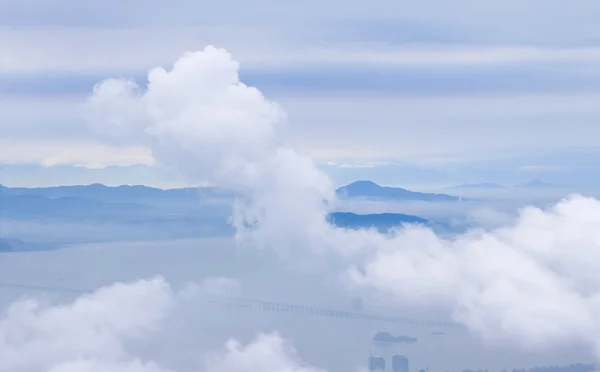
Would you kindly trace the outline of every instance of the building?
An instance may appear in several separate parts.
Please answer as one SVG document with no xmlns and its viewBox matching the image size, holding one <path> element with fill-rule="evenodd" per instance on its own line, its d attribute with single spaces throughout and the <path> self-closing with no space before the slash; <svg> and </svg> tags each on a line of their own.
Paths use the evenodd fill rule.
<svg viewBox="0 0 600 372">
<path fill-rule="evenodd" d="M 370 356 L 369 359 L 369 371 L 373 372 L 378 371 L 385 371 L 386 363 L 384 358 L 380 356 Z"/>
<path fill-rule="evenodd" d="M 407 357 L 406 356 L 398 355 L 393 355 L 392 358 L 392 371 L 395 372 L 409 372 L 409 362 Z"/>
</svg>

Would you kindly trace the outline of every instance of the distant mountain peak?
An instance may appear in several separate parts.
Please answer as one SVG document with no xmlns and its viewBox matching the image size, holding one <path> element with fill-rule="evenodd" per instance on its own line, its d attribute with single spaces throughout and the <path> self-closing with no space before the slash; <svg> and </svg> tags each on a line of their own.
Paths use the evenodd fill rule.
<svg viewBox="0 0 600 372">
<path fill-rule="evenodd" d="M 350 198 L 354 197 L 365 198 L 386 199 L 391 200 L 409 200 L 432 201 L 457 201 L 459 197 L 443 194 L 425 193 L 412 191 L 398 187 L 391 187 L 381 186 L 372 181 L 366 180 L 359 180 L 337 189 L 336 193 L 344 198 Z"/>
<path fill-rule="evenodd" d="M 84 187 L 83 188 L 87 187 L 87 188 L 99 190 L 100 189 L 108 189 L 109 187 L 109 186 L 99 183 L 95 183 L 87 185 L 83 185 L 71 186 L 73 187 L 80 188 Z M 65 187 L 65 186 L 60 186 L 61 187 Z M 67 187 L 69 187 L 70 186 L 66 186 Z"/>
<path fill-rule="evenodd" d="M 380 185 L 372 181 L 368 180 L 358 180 L 346 185 L 349 186 L 355 185 L 368 186 L 374 186 L 381 187 Z"/>
<path fill-rule="evenodd" d="M 351 189 L 371 189 L 373 190 L 382 188 L 382 186 L 372 181 L 366 180 L 358 180 L 347 185 L 342 187 L 342 188 Z"/>
</svg>

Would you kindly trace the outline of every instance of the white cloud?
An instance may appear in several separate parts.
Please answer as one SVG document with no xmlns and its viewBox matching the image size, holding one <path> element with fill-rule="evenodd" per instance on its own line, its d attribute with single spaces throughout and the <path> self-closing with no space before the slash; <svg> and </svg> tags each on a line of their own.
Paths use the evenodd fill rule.
<svg viewBox="0 0 600 372">
<path fill-rule="evenodd" d="M 127 354 L 124 344 L 129 340 L 142 339 L 158 327 L 174 302 L 174 296 L 167 284 L 161 278 L 148 281 L 140 281 L 131 285 L 117 284 L 79 298 L 71 304 L 54 306 L 43 306 L 39 301 L 29 300 L 15 303 L 9 307 L 0 321 L 0 371 L 30 371 L 34 370 L 61 371 L 70 371 L 80 367 L 90 371 L 98 370 L 99 366 L 110 366 L 125 361 L 141 371 L 152 371 L 152 368 L 145 368 Z"/>
<path fill-rule="evenodd" d="M 50 167 L 56 165 L 70 165 L 89 168 L 101 168 L 113 165 L 123 166 L 138 165 L 154 165 L 155 161 L 148 148 L 137 146 L 111 146 L 97 141 L 73 140 L 66 140 L 46 141 L 38 139 L 13 140 L 0 140 L 0 146 L 3 150 L 0 154 L 0 163 L 7 164 L 39 164 Z"/>
<path fill-rule="evenodd" d="M 420 67 L 466 67 L 550 63 L 588 64 L 600 61 L 600 48 L 595 46 L 552 47 L 511 44 L 478 45 L 470 43 L 459 44 L 425 43 L 394 45 L 345 42 L 341 43 L 323 42 L 318 44 L 302 39 L 295 40 L 293 47 L 284 33 L 274 33 L 272 29 L 255 26 L 226 27 L 222 28 L 205 25 L 200 27 L 162 28 L 158 29 L 122 28 L 59 27 L 34 29 L 20 28 L 0 28 L 0 45 L 4 52 L 0 65 L 0 73 L 64 72 L 62 73 L 143 71 L 153 66 L 167 64 L 183 50 L 193 50 L 209 43 L 226 45 L 247 68 L 296 68 L 305 66 Z M 153 39 L 152 47 L 143 41 Z"/>
<path fill-rule="evenodd" d="M 182 57 L 170 72 L 161 69 L 150 73 L 150 84 L 147 91 L 130 90 L 128 99 L 133 100 L 133 106 L 124 108 L 125 115 L 140 105 L 139 122 L 129 122 L 133 141 L 149 143 L 158 160 L 187 173 L 191 178 L 202 177 L 231 186 L 238 186 L 248 191 L 248 199 L 237 206 L 235 218 L 239 241 L 261 247 L 268 247 L 297 257 L 317 252 L 351 268 L 348 272 L 355 286 L 377 289 L 405 306 L 438 306 L 449 311 L 459 321 L 488 341 L 510 341 L 526 348 L 545 348 L 567 343 L 586 342 L 591 349 L 599 346 L 595 336 L 600 327 L 599 306 L 600 268 L 596 257 L 600 249 L 600 238 L 597 227 L 600 222 L 600 201 L 573 196 L 547 211 L 532 208 L 524 210 L 516 224 L 490 231 L 475 231 L 450 239 L 440 238 L 427 228 L 406 228 L 389 237 L 370 231 L 349 231 L 332 227 L 326 222 L 327 207 L 323 201 L 333 201 L 333 186 L 310 159 L 280 145 L 275 135 L 281 114 L 274 104 L 266 100 L 255 90 L 240 83 L 237 78 L 237 66 L 226 52 L 212 48 Z M 90 101 L 100 119 L 120 114 L 122 95 L 113 95 L 107 84 L 120 84 L 125 90 L 127 82 L 110 80 L 97 87 Z"/>
<path fill-rule="evenodd" d="M 288 113 L 291 121 L 288 143 L 295 148 L 305 150 L 317 159 L 345 163 L 344 159 L 353 158 L 363 163 L 371 159 L 394 159 L 413 164 L 433 165 L 452 162 L 458 159 L 466 162 L 505 159 L 509 157 L 527 156 L 536 153 L 586 147 L 594 148 L 597 129 L 593 124 L 600 113 L 595 103 L 600 97 L 595 94 L 536 94 L 427 97 L 393 97 L 382 95 L 361 95 L 341 94 L 337 96 L 282 96 L 278 100 Z M 545 141 L 537 141 L 542 135 Z"/>
<path fill-rule="evenodd" d="M 250 62 L 261 58 L 254 49 L 245 47 L 244 38 L 253 36 L 258 40 L 264 40 L 264 44 L 277 42 L 273 35 L 269 35 L 259 29 L 237 28 L 222 29 L 209 26 L 197 27 L 149 29 L 137 28 L 124 28 L 120 29 L 106 28 L 72 27 L 30 28 L 0 28 L 0 46 L 4 52 L 3 58 L 0 62 L 0 73 L 24 73 L 39 72 L 66 73 L 112 71 L 119 73 L 126 71 L 144 71 L 151 67 L 167 63 L 177 56 L 182 50 L 192 50 L 211 41 L 216 41 L 230 45 L 246 56 Z M 147 39 L 154 39 L 153 46 L 148 48 Z M 265 50 L 257 45 L 258 50 Z"/>
<path fill-rule="evenodd" d="M 227 343 L 223 352 L 212 355 L 207 362 L 206 369 L 209 372 L 243 372 L 250 371 L 273 372 L 325 372 L 322 370 L 308 365 L 300 359 L 293 345 L 276 333 L 269 334 L 260 334 L 250 345 L 242 345 L 238 341 L 232 340 Z"/>
<path fill-rule="evenodd" d="M 600 48 L 591 47 L 583 48 L 552 48 L 505 45 L 484 46 L 429 44 L 425 45 L 393 46 L 375 48 L 359 45 L 352 47 L 319 49 L 300 54 L 286 56 L 288 64 L 317 63 L 345 64 L 372 65 L 384 67 L 389 66 L 475 66 L 498 65 L 516 63 L 529 63 L 544 62 L 549 63 L 566 62 L 577 63 L 594 62 L 600 60 Z"/>
<path fill-rule="evenodd" d="M 0 33 L 0 45 L 3 52 L 0 71 L 11 72 L 20 71 L 102 69 L 141 67 L 169 62 L 179 52 L 208 42 L 228 45 L 247 66 L 256 55 L 263 62 L 278 60 L 295 60 L 300 62 L 347 61 L 370 63 L 456 63 L 461 64 L 561 60 L 598 60 L 598 49 L 588 46 L 597 44 L 598 33 L 594 16 L 597 4 L 591 1 L 579 1 L 565 13 L 563 4 L 558 1 L 499 1 L 477 2 L 466 0 L 449 3 L 438 0 L 423 1 L 418 3 L 400 3 L 389 0 L 381 0 L 370 6 L 335 2 L 286 5 L 270 0 L 257 2 L 253 7 L 242 6 L 236 1 L 202 4 L 187 0 L 178 0 L 168 4 L 160 1 L 146 1 L 141 7 L 139 1 L 109 1 L 83 6 L 74 0 L 61 0 L 59 5 L 51 6 L 41 1 L 4 1 L 0 6 L 0 24 L 6 25 Z M 440 41 L 464 45 L 457 50 L 447 47 L 413 52 L 406 44 L 433 43 Z M 408 51 L 375 52 L 370 50 L 390 41 Z M 348 48 L 343 52 L 328 49 L 352 44 L 356 40 L 366 40 L 365 45 Z M 571 45 L 573 49 L 563 50 L 536 48 L 535 45 Z M 566 26 L 559 31 L 554 27 L 558 23 Z M 308 46 L 319 45 L 316 50 Z"/>
<path fill-rule="evenodd" d="M 168 370 L 163 369 L 153 363 L 144 363 L 138 360 L 136 360 L 125 362 L 106 362 L 102 360 L 92 359 L 78 359 L 54 366 L 47 371 L 50 372 L 104 372 L 108 371 L 115 372 L 168 372 Z"/>
<path fill-rule="evenodd" d="M 340 163 L 329 160 L 323 164 L 328 166 L 351 169 L 356 168 L 365 168 L 390 167 L 407 165 L 408 163 L 392 160 L 380 159 L 372 160 L 368 159 L 339 159 Z M 455 158 L 433 157 L 416 157 L 410 159 L 410 166 L 432 167 L 460 163 L 461 159 Z M 410 156 L 406 157 L 410 158 Z"/>
<path fill-rule="evenodd" d="M 37 299 L 22 300 L 11 305 L 0 317 L 0 371 L 22 372 L 37 371 L 60 372 L 176 372 L 155 359 L 152 352 L 146 353 L 143 346 L 155 339 L 161 348 L 168 348 L 172 339 L 161 337 L 166 327 L 175 327 L 176 323 L 167 321 L 173 316 L 180 316 L 184 313 L 174 311 L 196 306 L 187 293 L 174 293 L 162 278 L 143 280 L 127 284 L 114 284 L 87 295 L 83 295 L 70 303 L 54 305 L 45 305 Z M 248 343 L 243 344 L 231 338 L 221 350 L 196 350 L 194 355 L 205 354 L 205 358 L 176 361 L 185 371 L 194 370 L 206 372 L 245 372 L 251 370 L 270 372 L 321 372 L 322 370 L 311 367 L 301 360 L 292 344 L 276 333 L 259 334 Z M 199 347 L 193 343 L 179 346 L 193 349 Z M 192 312 L 196 314 L 203 309 L 194 308 Z"/>
<path fill-rule="evenodd" d="M 598 126 L 593 125 L 600 114 L 600 108 L 596 103 L 600 97 L 595 94 L 579 94 L 575 95 L 551 94 L 507 96 L 499 95 L 475 97 L 398 97 L 362 95 L 322 95 L 309 93 L 305 95 L 276 95 L 277 100 L 287 111 L 291 124 L 287 129 L 286 143 L 291 147 L 304 152 L 321 162 L 369 164 L 384 159 L 395 159 L 406 163 L 438 166 L 461 161 L 465 163 L 534 155 L 583 146 L 596 147 L 595 139 L 600 135 Z M 145 149 L 126 150 L 121 159 L 116 146 L 99 151 L 96 136 L 83 122 L 80 100 L 64 99 L 17 99 L 4 96 L 0 103 L 0 134 L 3 159 L 10 163 L 41 162 L 48 158 L 69 157 L 64 162 L 79 164 L 92 163 L 113 165 L 150 164 L 152 160 Z M 78 150 L 88 146 L 93 149 L 88 153 Z M 534 140 L 543 135 L 544 141 Z M 583 153 L 580 158 L 591 156 Z"/>
<path fill-rule="evenodd" d="M 156 155 L 169 166 L 184 159 L 188 161 L 187 172 L 199 172 L 205 177 L 217 177 L 223 167 L 238 171 L 240 167 L 246 166 L 246 162 L 261 158 L 271 153 L 276 144 L 275 129 L 286 117 L 277 104 L 267 101 L 257 89 L 246 86 L 238 81 L 237 71 L 239 67 L 224 50 L 207 47 L 206 51 L 187 54 L 177 61 L 171 72 L 161 68 L 152 69 L 148 76 L 149 83 L 147 92 L 139 91 L 135 83 L 127 80 L 107 80 L 96 86 L 89 105 L 93 117 L 97 117 L 95 129 L 112 141 L 120 142 L 127 141 L 151 147 Z"/>
<path fill-rule="evenodd" d="M 536 172 L 561 172 L 567 170 L 567 167 L 563 166 L 555 165 L 524 165 L 519 167 L 519 169 L 523 171 Z"/>
<path fill-rule="evenodd" d="M 511 341 L 528 348 L 542 348 L 558 344 L 567 345 L 574 342 L 589 342 L 598 347 L 594 332 L 600 325 L 600 319 L 597 315 L 600 292 L 595 290 L 600 282 L 597 264 L 589 262 L 589 257 L 597 255 L 600 248 L 598 231 L 593 228 L 600 220 L 600 204 L 597 200 L 574 197 L 557 204 L 552 210 L 525 209 L 515 224 L 487 232 L 476 231 L 451 239 L 443 239 L 433 236 L 427 229 L 407 229 L 383 244 L 359 271 L 354 271 L 355 279 L 361 284 L 378 288 L 400 300 L 425 301 L 441 300 L 448 310 L 453 312 L 455 318 L 489 341 Z"/>
</svg>

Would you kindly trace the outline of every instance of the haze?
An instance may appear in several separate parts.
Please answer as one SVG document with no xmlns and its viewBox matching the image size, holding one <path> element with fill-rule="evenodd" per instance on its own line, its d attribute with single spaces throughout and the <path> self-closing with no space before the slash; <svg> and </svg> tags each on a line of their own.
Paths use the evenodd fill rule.
<svg viewBox="0 0 600 372">
<path fill-rule="evenodd" d="M 397 4 L 385 1 L 366 4 L 239 2 L 203 4 L 186 1 L 77 3 L 66 0 L 49 7 L 39 1 L 6 1 L 0 4 L 2 59 L 0 78 L 0 372 L 185 372 L 298 372 L 379 370 L 375 362 L 381 355 L 392 372 L 502 370 L 593 372 L 600 354 L 600 204 L 595 159 L 598 152 L 597 108 L 598 6 L 589 0 L 568 6 L 556 1 Z M 408 357 L 408 368 L 393 362 L 395 354 Z"/>
</svg>

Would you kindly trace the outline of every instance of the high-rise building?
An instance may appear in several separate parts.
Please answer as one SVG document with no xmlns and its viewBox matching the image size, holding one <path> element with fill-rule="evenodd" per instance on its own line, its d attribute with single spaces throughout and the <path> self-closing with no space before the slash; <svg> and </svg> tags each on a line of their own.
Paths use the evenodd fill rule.
<svg viewBox="0 0 600 372">
<path fill-rule="evenodd" d="M 392 371 L 395 372 L 409 372 L 409 362 L 407 357 L 405 356 L 399 355 L 395 355 L 393 356 L 392 357 Z"/>
<path fill-rule="evenodd" d="M 384 358 L 380 356 L 370 356 L 369 359 L 369 371 L 373 372 L 378 371 L 385 371 L 385 367 L 386 363 Z"/>
</svg>

